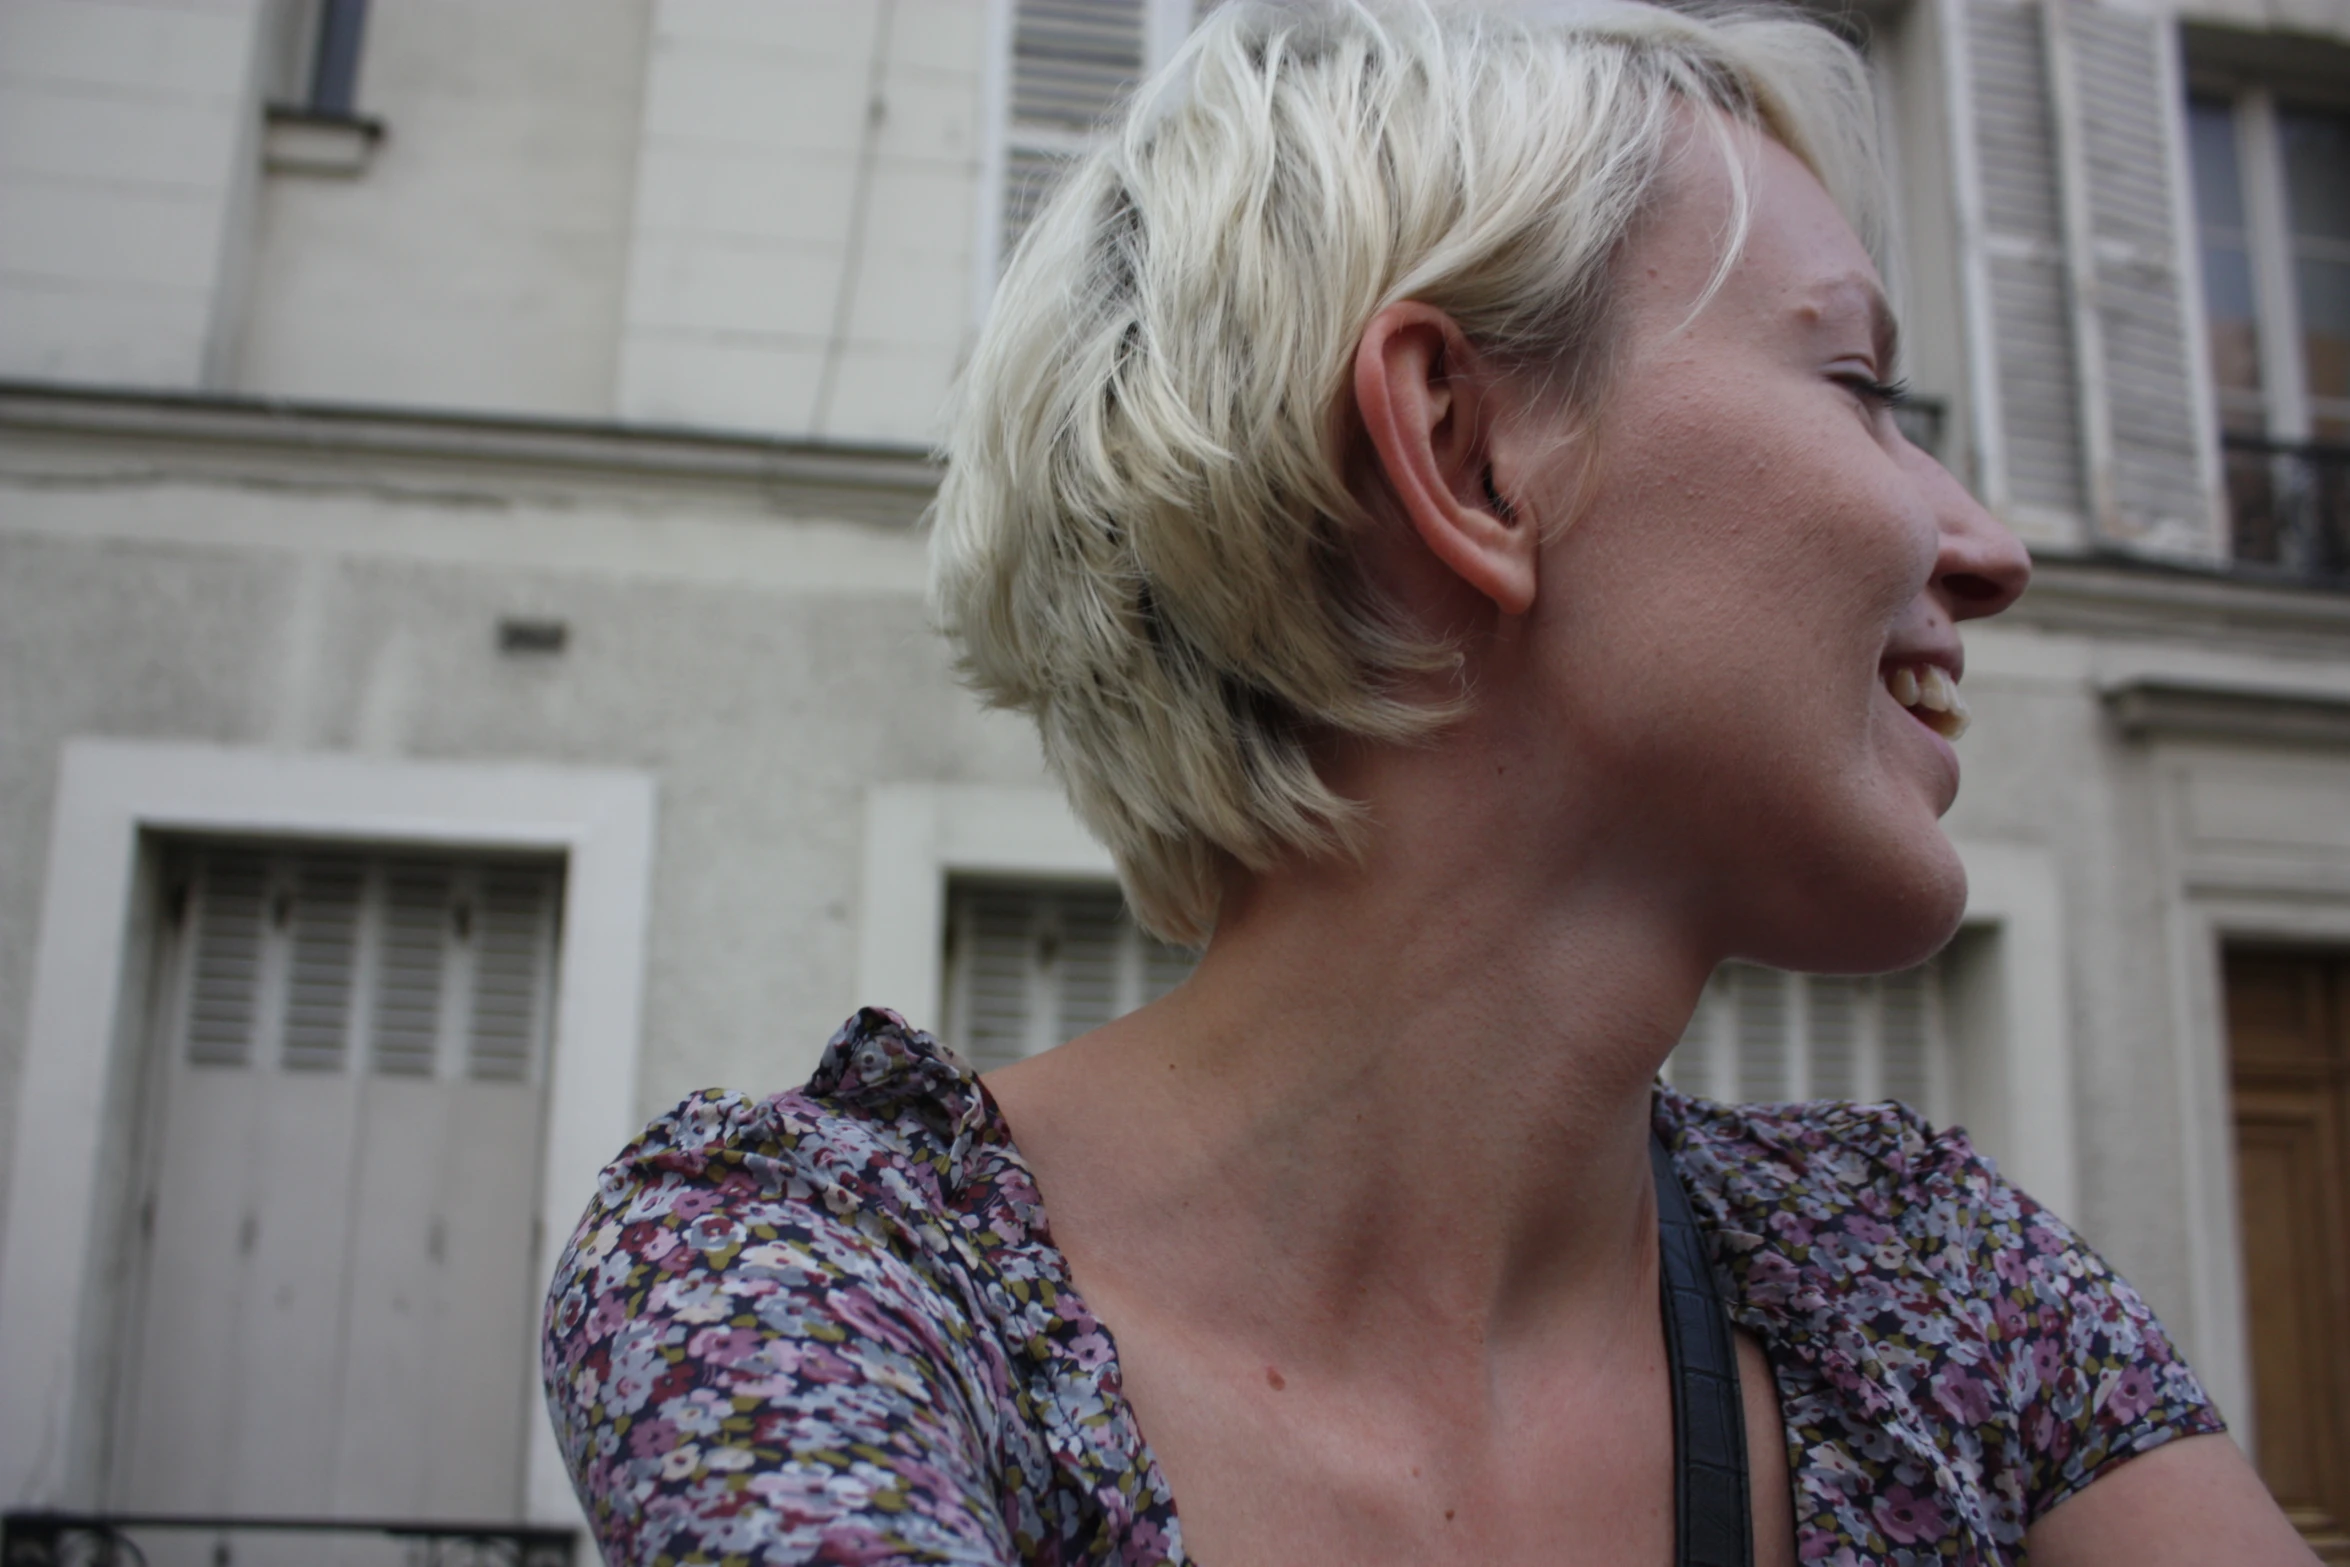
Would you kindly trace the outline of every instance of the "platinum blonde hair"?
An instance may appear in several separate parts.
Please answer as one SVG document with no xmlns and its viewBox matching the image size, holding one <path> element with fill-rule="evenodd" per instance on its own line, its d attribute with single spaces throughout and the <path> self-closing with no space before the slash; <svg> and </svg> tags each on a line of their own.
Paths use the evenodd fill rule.
<svg viewBox="0 0 2350 1567">
<path fill-rule="evenodd" d="M 1881 234 L 1874 110 L 1862 62 L 1840 39 L 1787 11 L 1697 15 L 1624 0 L 1538 7 L 1411 0 L 1227 0 L 1069 174 L 1016 249 L 962 382 L 932 527 L 932 605 L 969 682 L 992 703 L 1031 712 L 1078 817 L 1108 844 L 1141 923 L 1172 940 L 1201 943 L 1214 925 L 1226 859 L 1262 870 L 1286 852 L 1342 852 L 1357 842 L 1359 810 L 1319 778 L 1308 750 L 1318 733 L 1403 741 L 1427 735 L 1461 709 L 1396 695 L 1401 676 L 1448 667 L 1455 655 L 1403 631 L 1362 578 L 1349 540 L 1372 515 L 1352 473 L 1350 366 L 1362 330 L 1389 303 L 1419 300 L 1449 313 L 1473 344 L 1576 409 L 1603 392 L 1614 256 L 1656 192 L 1686 106 L 1713 107 L 1737 197 L 1722 273 L 1744 237 L 1748 184 L 1732 125 L 1771 134 L 1813 169 L 1873 250 Z"/>
</svg>

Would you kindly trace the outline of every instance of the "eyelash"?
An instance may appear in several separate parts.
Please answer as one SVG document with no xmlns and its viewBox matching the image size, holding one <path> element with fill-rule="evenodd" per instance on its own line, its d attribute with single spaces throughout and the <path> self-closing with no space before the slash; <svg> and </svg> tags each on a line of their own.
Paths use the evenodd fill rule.
<svg viewBox="0 0 2350 1567">
<path fill-rule="evenodd" d="M 1909 384 L 1905 379 L 1886 383 L 1864 375 L 1850 375 L 1838 378 L 1865 400 L 1887 409 L 1899 408 L 1909 401 L 1911 394 Z"/>
</svg>

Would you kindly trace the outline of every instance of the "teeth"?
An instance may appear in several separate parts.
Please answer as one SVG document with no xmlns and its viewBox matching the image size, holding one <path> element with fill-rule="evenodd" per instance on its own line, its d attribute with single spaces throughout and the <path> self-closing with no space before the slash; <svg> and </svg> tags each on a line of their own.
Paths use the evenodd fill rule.
<svg viewBox="0 0 2350 1567">
<path fill-rule="evenodd" d="M 1887 687 L 1900 705 L 1911 710 L 1947 739 L 1956 740 L 1964 734 L 1971 722 L 1969 711 L 1955 681 L 1939 665 L 1898 666 L 1887 678 Z"/>
</svg>

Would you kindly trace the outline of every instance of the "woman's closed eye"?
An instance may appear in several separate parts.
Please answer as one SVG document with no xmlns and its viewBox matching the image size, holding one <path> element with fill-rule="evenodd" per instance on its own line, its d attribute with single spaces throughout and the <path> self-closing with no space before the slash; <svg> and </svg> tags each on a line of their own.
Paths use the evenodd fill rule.
<svg viewBox="0 0 2350 1567">
<path fill-rule="evenodd" d="M 1877 410 L 1892 410 L 1907 404 L 1912 396 L 1907 380 L 1884 381 L 1865 371 L 1845 371 L 1833 374 L 1831 379 L 1850 390 L 1864 403 Z"/>
</svg>

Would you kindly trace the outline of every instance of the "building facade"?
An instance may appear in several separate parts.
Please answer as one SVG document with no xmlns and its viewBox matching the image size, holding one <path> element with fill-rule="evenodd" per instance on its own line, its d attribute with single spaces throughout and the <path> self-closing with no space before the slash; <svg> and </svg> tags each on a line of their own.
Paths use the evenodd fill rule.
<svg viewBox="0 0 2350 1567">
<path fill-rule="evenodd" d="M 1187 0 L 0 0 L 0 1503 L 187 1514 L 576 1520 L 534 1389 L 536 1296 L 600 1166 L 647 1117 L 698 1086 L 790 1087 L 856 1004 L 891 1004 L 990 1060 L 1048 1043 L 1174 983 L 1186 960 L 1135 932 L 1018 722 L 977 708 L 925 624 L 921 533 L 940 407 L 1020 224 L 1119 88 L 1181 43 Z M 1865 983 L 1726 971 L 1670 1068 L 1677 1080 L 1739 1098 L 1896 1094 L 1970 1127 L 2010 1174 L 2076 1223 L 2154 1301 L 2311 1537 L 2350 1560 L 2350 5 L 2343 0 L 1887 0 L 1826 16 L 1870 51 L 1902 195 L 1890 268 L 1910 347 L 1916 434 L 2033 547 L 2037 581 L 2017 610 L 1969 634 L 1967 788 L 1948 822 L 1974 883 L 1965 929 L 1927 970 Z"/>
</svg>

